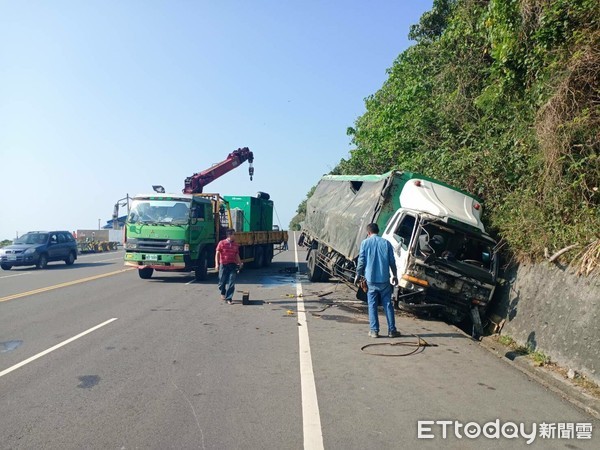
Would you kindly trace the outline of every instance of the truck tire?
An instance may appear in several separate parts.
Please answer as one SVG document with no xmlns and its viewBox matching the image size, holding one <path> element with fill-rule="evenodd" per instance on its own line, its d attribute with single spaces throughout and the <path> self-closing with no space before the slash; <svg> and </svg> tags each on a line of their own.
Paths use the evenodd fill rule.
<svg viewBox="0 0 600 450">
<path fill-rule="evenodd" d="M 257 246 L 254 250 L 254 260 L 252 266 L 254 268 L 261 268 L 264 264 L 264 260 L 265 256 L 263 247 L 261 246 Z"/>
<path fill-rule="evenodd" d="M 273 257 L 273 246 L 274 245 L 270 244 L 264 246 L 264 256 L 263 267 L 269 267 L 271 264 Z"/>
<path fill-rule="evenodd" d="M 37 269 L 44 269 L 47 267 L 48 259 L 47 255 L 45 254 L 41 254 L 43 255 L 40 255 L 39 259 L 36 265 Z"/>
<path fill-rule="evenodd" d="M 10 270 L 13 267 L 9 264 L 4 264 L 4 263 L 0 265 L 1 268 L 6 271 Z"/>
<path fill-rule="evenodd" d="M 206 250 L 202 250 L 198 259 L 197 265 L 195 269 L 195 281 L 203 281 L 207 279 L 208 273 L 208 262 L 207 258 L 208 256 Z"/>
<path fill-rule="evenodd" d="M 139 277 L 143 279 L 150 279 L 152 276 L 154 270 L 153 268 L 145 267 L 146 268 L 139 269 L 138 272 Z"/>
<path fill-rule="evenodd" d="M 308 256 L 307 264 L 308 272 L 308 277 L 311 282 L 319 282 L 323 280 L 324 276 L 323 271 L 317 264 L 317 250 L 311 250 Z"/>
</svg>

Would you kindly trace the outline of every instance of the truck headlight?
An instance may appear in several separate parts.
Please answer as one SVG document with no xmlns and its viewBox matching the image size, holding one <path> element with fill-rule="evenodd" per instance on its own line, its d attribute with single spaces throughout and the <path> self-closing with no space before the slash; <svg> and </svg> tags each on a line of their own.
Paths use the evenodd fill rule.
<svg viewBox="0 0 600 450">
<path fill-rule="evenodd" d="M 127 239 L 124 245 L 125 249 L 128 250 L 134 250 L 138 248 L 138 239 L 136 238 L 130 238 L 128 239 Z"/>
<path fill-rule="evenodd" d="M 37 249 L 35 248 L 30 248 L 26 249 L 23 253 L 29 255 L 27 254 L 32 254 L 36 252 Z"/>
<path fill-rule="evenodd" d="M 170 242 L 171 246 L 170 247 L 172 251 L 185 251 L 186 249 L 186 244 L 184 240 L 171 240 Z"/>
</svg>

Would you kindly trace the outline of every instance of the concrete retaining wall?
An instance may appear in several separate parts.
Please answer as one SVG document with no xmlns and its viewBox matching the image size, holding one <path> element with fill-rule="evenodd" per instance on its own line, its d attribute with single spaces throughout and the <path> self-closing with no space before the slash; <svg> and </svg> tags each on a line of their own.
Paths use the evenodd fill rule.
<svg viewBox="0 0 600 450">
<path fill-rule="evenodd" d="M 578 277 L 568 271 L 548 263 L 521 265 L 505 275 L 510 280 L 499 289 L 494 313 L 506 319 L 501 334 L 510 336 L 520 344 L 542 352 L 559 364 L 582 373 L 600 385 L 600 280 L 597 276 L 592 278 Z"/>
</svg>

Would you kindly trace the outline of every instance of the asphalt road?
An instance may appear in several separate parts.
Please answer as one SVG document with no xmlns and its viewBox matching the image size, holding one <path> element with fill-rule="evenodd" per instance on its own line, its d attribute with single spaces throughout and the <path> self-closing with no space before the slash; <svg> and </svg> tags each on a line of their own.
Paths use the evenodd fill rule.
<svg viewBox="0 0 600 450">
<path fill-rule="evenodd" d="M 369 340 L 366 312 L 345 286 L 333 283 L 309 283 L 303 275 L 305 252 L 297 252 L 300 271 L 294 274 L 296 254 L 291 237 L 290 251 L 277 255 L 270 268 L 241 271 L 234 306 L 220 302 L 214 273 L 206 282 L 196 283 L 191 276 L 180 274 L 155 275 L 151 280 L 141 280 L 134 270 L 124 269 L 121 252 L 80 256 L 74 266 L 51 262 L 45 271 L 18 267 L 0 274 L 0 449 L 122 449 L 139 448 L 162 449 L 311 449 L 438 448 L 441 444 L 450 448 L 599 448 L 600 423 L 493 355 L 451 325 L 399 316 L 396 323 L 406 338 Z M 462 428 L 455 434 L 455 426 L 472 422 L 468 430 L 474 436 L 478 426 L 492 436 L 498 427 L 498 437 L 467 438 Z M 541 439 L 543 423 L 555 424 L 554 439 Z M 533 443 L 508 426 L 522 424 L 527 435 L 534 430 Z M 434 437 L 420 440 L 418 421 L 453 421 L 449 424 L 421 424 L 421 434 Z M 415 348 L 416 338 L 417 334 L 434 346 Z M 251 304 L 242 306 L 240 290 L 249 291 Z M 402 346 L 361 347 L 367 344 L 401 342 Z M 367 354 L 401 354 L 417 351 L 410 356 L 390 357 Z M 591 426 L 591 439 L 581 439 Z"/>
</svg>

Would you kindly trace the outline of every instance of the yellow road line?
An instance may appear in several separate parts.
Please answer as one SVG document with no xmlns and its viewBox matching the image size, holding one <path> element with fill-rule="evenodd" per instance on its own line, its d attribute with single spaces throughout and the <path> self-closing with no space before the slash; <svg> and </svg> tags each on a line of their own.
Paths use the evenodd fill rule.
<svg viewBox="0 0 600 450">
<path fill-rule="evenodd" d="M 55 285 L 34 290 L 8 296 L 4 297 L 0 297 L 0 302 L 3 302 L 44 292 L 82 283 L 114 275 L 122 273 L 126 271 L 133 270 L 133 268 L 127 268 L 118 271 L 107 273 L 85 278 Z"/>
</svg>

